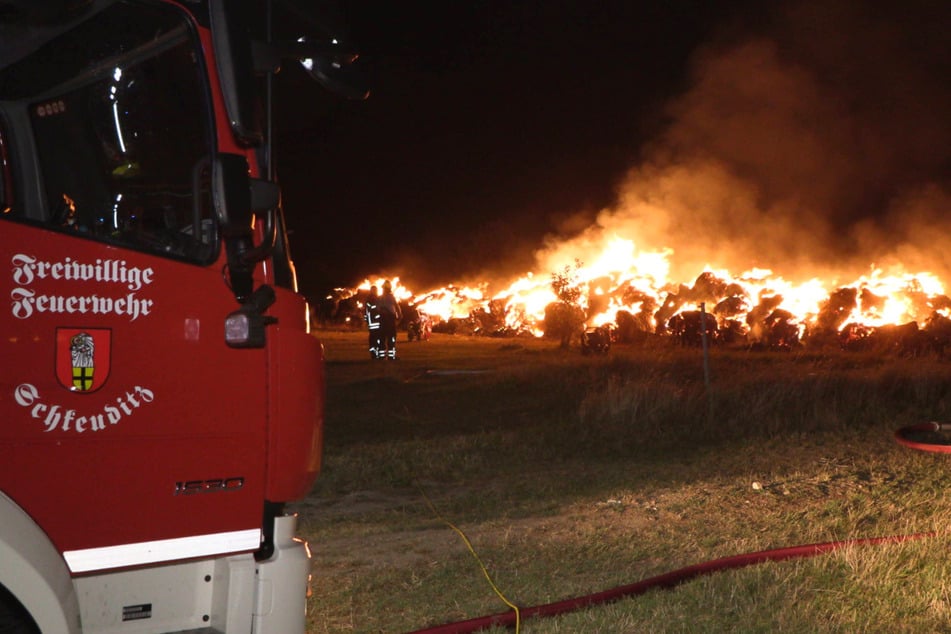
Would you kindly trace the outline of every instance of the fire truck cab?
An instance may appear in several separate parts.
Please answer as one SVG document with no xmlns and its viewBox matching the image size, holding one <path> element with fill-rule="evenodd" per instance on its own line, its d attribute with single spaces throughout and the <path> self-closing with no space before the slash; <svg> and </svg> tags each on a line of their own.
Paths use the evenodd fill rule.
<svg viewBox="0 0 951 634">
<path fill-rule="evenodd" d="M 324 385 L 322 347 L 309 331 L 308 305 L 298 291 L 270 158 L 268 84 L 282 57 L 307 55 L 310 72 L 340 91 L 334 72 L 344 70 L 353 57 L 336 51 L 332 41 L 297 40 L 286 50 L 253 38 L 269 15 L 254 3 L 219 0 L 0 0 L 0 277 L 5 301 L 0 319 L 0 633 L 245 632 L 284 634 L 304 631 L 310 554 L 284 504 L 305 497 L 320 469 Z"/>
</svg>

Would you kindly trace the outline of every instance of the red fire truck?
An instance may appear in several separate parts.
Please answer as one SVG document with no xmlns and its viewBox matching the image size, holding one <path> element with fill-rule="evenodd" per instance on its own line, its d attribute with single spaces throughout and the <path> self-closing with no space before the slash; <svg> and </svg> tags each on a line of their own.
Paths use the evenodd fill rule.
<svg viewBox="0 0 951 634">
<path fill-rule="evenodd" d="M 256 34 L 272 14 L 249 0 L 0 0 L 0 256 L 5 302 L 0 321 L 0 633 L 245 632 L 284 634 L 303 631 L 310 562 L 306 543 L 296 537 L 296 518 L 284 505 L 306 495 L 320 469 L 323 392 L 323 349 L 309 331 L 308 306 L 298 292 L 270 160 L 270 80 L 281 59 L 295 58 L 326 85 L 351 97 L 361 93 L 346 82 L 353 57 L 328 38 L 276 43 Z"/>
</svg>

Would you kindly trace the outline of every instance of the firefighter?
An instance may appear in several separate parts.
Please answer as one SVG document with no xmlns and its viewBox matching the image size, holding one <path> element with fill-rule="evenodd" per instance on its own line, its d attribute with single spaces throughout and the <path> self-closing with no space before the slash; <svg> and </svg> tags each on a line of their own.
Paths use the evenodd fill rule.
<svg viewBox="0 0 951 634">
<path fill-rule="evenodd" d="M 384 359 L 384 350 L 381 335 L 381 331 L 382 319 L 380 309 L 380 300 L 377 287 L 372 285 L 369 294 L 365 302 L 364 311 L 364 317 L 368 327 L 369 337 L 369 351 L 371 359 Z"/>
<path fill-rule="evenodd" d="M 391 282 L 388 280 L 383 283 L 383 293 L 379 302 L 380 312 L 382 319 L 381 328 L 382 346 L 380 350 L 388 360 L 396 360 L 396 346 L 397 324 L 402 317 L 402 313 L 399 304 L 392 291 Z"/>
</svg>

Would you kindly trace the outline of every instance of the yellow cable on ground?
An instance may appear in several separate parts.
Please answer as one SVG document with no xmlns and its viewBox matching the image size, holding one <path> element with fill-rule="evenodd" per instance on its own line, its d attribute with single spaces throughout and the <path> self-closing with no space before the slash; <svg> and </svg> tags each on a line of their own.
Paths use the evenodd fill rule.
<svg viewBox="0 0 951 634">
<path fill-rule="evenodd" d="M 520 612 L 518 606 L 508 600 L 492 579 L 486 567 L 476 552 L 470 541 L 464 532 L 451 522 L 446 519 L 439 513 L 430 499 L 417 483 L 417 488 L 435 517 L 449 527 L 459 535 L 480 567 L 491 588 L 504 604 L 514 611 L 516 620 L 515 627 L 515 634 L 519 634 L 520 628 Z"/>
</svg>

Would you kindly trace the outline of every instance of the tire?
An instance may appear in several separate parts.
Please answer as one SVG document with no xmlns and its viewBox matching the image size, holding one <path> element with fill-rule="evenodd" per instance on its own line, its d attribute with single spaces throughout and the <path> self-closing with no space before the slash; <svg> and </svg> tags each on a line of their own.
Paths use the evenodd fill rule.
<svg viewBox="0 0 951 634">
<path fill-rule="evenodd" d="M 8 590 L 0 585 L 0 634 L 41 634 L 38 628 L 26 610 Z"/>
</svg>

